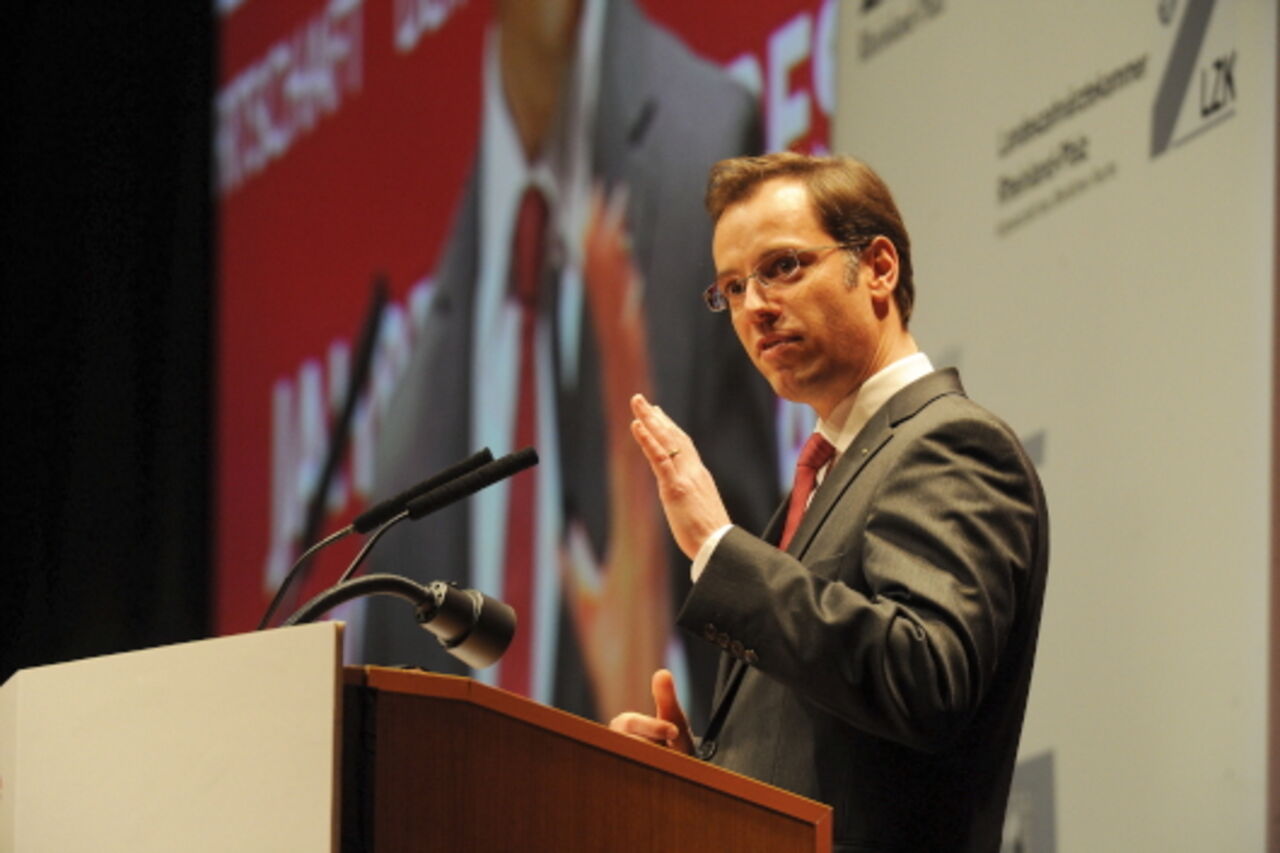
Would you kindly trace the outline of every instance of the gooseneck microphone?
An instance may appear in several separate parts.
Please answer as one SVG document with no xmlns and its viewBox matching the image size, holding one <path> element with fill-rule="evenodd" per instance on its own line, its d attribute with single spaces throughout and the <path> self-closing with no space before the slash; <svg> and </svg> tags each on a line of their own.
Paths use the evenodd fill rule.
<svg viewBox="0 0 1280 853">
<path fill-rule="evenodd" d="M 482 465 L 433 489 L 409 499 L 400 511 L 387 517 L 371 535 L 337 584 L 314 598 L 286 620 L 285 626 L 309 622 L 342 603 L 369 595 L 392 595 L 407 599 L 414 604 L 418 623 L 436 636 L 445 650 L 474 669 L 492 665 L 505 653 L 514 635 L 517 617 L 513 608 L 476 590 L 463 590 L 454 585 L 436 581 L 425 587 L 410 579 L 398 575 L 378 574 L 357 578 L 350 578 L 380 537 L 396 524 L 405 519 L 416 520 L 536 464 L 539 459 L 534 448 L 527 448 Z"/>
<path fill-rule="evenodd" d="M 279 586 L 275 595 L 259 623 L 258 630 L 264 629 L 295 579 L 316 552 L 352 533 L 364 534 L 403 513 L 410 502 L 441 488 L 494 461 L 492 453 L 487 447 L 394 496 L 375 505 L 356 517 L 349 525 L 333 533 L 309 547 L 295 562 Z"/>
<path fill-rule="evenodd" d="M 473 668 L 483 668 L 497 662 L 509 646 L 516 628 L 517 616 L 510 606 L 475 590 L 463 589 L 438 581 L 425 586 L 398 575 L 375 574 L 342 582 L 315 597 L 287 620 L 285 626 L 309 622 L 336 606 L 354 599 L 371 595 L 392 595 L 406 599 L 415 605 L 415 615 L 420 625 L 434 635 L 449 653 Z"/>
<path fill-rule="evenodd" d="M 376 542 L 395 524 L 405 519 L 416 520 L 466 497 L 490 485 L 537 464 L 538 458 L 536 451 L 530 446 L 511 454 L 484 464 L 465 474 L 408 501 L 401 512 L 390 518 L 373 533 L 339 579 L 339 584 L 347 581 L 356 571 Z"/>
</svg>

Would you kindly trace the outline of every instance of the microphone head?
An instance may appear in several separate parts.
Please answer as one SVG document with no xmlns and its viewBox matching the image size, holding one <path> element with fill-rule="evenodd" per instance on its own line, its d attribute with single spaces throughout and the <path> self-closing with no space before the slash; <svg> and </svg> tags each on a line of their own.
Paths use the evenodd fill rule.
<svg viewBox="0 0 1280 853">
<path fill-rule="evenodd" d="M 417 618 L 422 627 L 434 634 L 445 649 L 452 655 L 475 669 L 485 668 L 497 662 L 509 647 L 516 629 L 517 617 L 513 608 L 476 590 L 464 590 L 437 580 L 429 586 L 431 600 L 418 607 Z"/>
<path fill-rule="evenodd" d="M 535 448 L 528 447 L 478 467 L 468 473 L 412 499 L 404 506 L 409 518 L 415 520 L 476 492 L 490 485 L 537 464 L 538 458 Z"/>
<path fill-rule="evenodd" d="M 456 463 L 390 499 L 381 502 L 363 512 L 352 521 L 351 527 L 355 532 L 363 534 L 371 531 L 403 512 L 411 501 L 453 482 L 459 478 L 493 461 L 492 451 L 487 446 L 478 452 Z"/>
</svg>

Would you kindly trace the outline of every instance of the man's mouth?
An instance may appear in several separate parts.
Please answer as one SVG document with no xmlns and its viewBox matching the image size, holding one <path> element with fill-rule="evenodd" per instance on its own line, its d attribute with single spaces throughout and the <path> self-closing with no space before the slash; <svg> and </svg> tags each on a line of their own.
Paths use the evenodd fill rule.
<svg viewBox="0 0 1280 853">
<path fill-rule="evenodd" d="M 794 343 L 801 340 L 801 336 L 797 334 L 783 333 L 775 333 L 767 336 L 760 340 L 757 349 L 759 354 L 764 355 L 780 346 L 790 343 Z"/>
</svg>

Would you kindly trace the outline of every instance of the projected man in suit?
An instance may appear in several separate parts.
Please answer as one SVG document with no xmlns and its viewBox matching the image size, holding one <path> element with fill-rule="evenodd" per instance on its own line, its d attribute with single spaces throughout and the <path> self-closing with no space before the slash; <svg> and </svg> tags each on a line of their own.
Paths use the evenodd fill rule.
<svg viewBox="0 0 1280 853">
<path fill-rule="evenodd" d="M 541 465 L 435 516 L 393 531 L 374 553 L 377 570 L 409 574 L 420 580 L 457 579 L 516 605 L 521 615 L 516 643 L 497 668 L 495 683 L 581 713 L 606 718 L 638 701 L 636 676 L 685 653 L 670 647 L 666 618 L 688 587 L 687 568 L 665 532 L 651 475 L 630 444 L 628 396 L 638 388 L 651 389 L 701 438 L 719 437 L 708 464 L 722 473 L 737 511 L 764 522 L 775 498 L 770 395 L 724 326 L 700 308 L 698 294 L 712 270 L 706 248 L 711 229 L 694 208 L 706 168 L 719 158 L 755 149 L 759 123 L 753 99 L 717 68 L 699 59 L 626 2 L 509 0 L 498 4 L 484 59 L 484 96 L 480 149 L 438 272 L 428 316 L 379 435 L 377 492 L 388 495 L 486 445 L 500 454 L 530 443 L 539 449 Z M 398 601 L 374 602 L 365 615 L 366 661 L 449 669 L 452 663 Z M 521 275 L 533 280 L 532 294 L 517 295 Z M 514 582 L 518 572 L 530 572 L 521 591 Z M 710 673 L 715 659 L 704 652 L 701 663 Z"/>
<path fill-rule="evenodd" d="M 695 752 L 712 762 L 833 805 L 837 850 L 996 851 L 1028 692 L 1047 566 L 1047 515 L 1038 478 L 1016 437 L 1004 423 L 966 397 L 954 370 L 935 372 L 906 329 L 914 298 L 908 236 L 888 190 L 873 172 L 855 159 L 772 155 L 724 162 L 712 171 L 707 202 L 715 224 L 713 248 L 718 278 L 707 294 L 712 310 L 725 310 L 750 358 L 780 396 L 812 406 L 820 421 L 800 460 L 812 464 L 761 537 L 733 525 L 695 443 L 670 416 L 637 394 L 633 432 L 654 472 L 671 530 L 692 563 L 695 582 L 678 619 L 683 627 L 726 649 L 710 722 Z M 622 714 L 611 723 L 618 730 L 690 751 L 696 748 L 666 672 L 653 676 L 656 715 Z"/>
</svg>

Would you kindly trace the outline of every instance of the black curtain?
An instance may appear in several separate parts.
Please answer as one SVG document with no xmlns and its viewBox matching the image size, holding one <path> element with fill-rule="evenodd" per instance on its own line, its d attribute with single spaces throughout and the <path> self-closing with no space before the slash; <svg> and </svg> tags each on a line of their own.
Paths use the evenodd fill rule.
<svg viewBox="0 0 1280 853">
<path fill-rule="evenodd" d="M 4 132 L 9 150 L 4 208 L 2 337 L 5 354 L 5 555 L 0 610 L 0 680 L 22 667 L 197 638 L 208 634 L 212 441 L 213 211 L 210 166 L 214 49 L 212 0 L 129 2 L 19 0 L 6 6 L 8 38 Z"/>
</svg>

